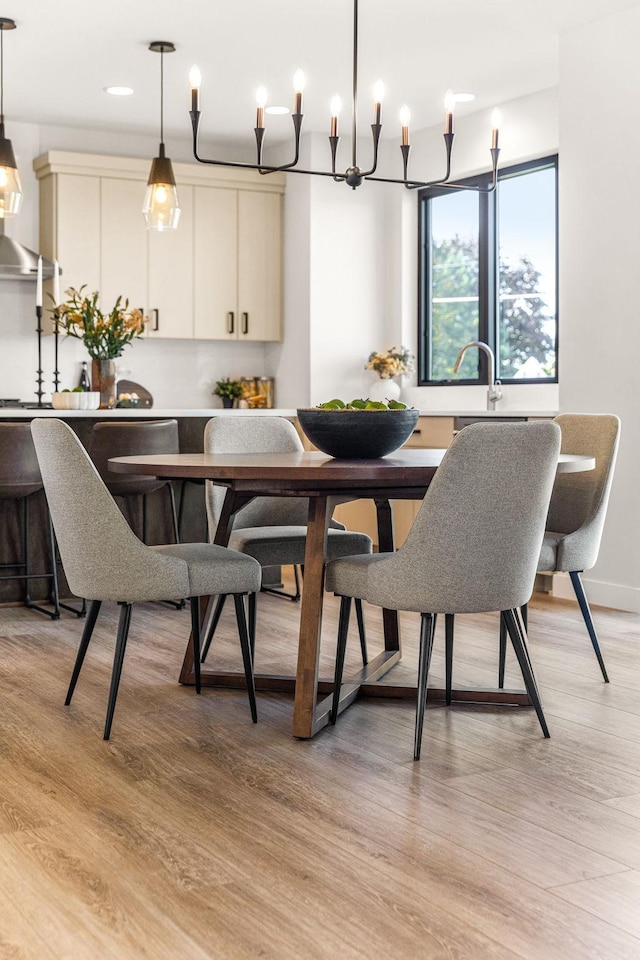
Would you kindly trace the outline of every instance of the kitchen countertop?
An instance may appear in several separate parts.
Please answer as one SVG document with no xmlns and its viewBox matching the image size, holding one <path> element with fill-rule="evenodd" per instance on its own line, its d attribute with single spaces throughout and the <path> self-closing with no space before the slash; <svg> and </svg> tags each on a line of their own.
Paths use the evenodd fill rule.
<svg viewBox="0 0 640 960">
<path fill-rule="evenodd" d="M 105 419 L 139 418 L 144 419 L 155 418 L 208 418 L 214 416 L 272 416 L 295 417 L 297 412 L 295 408 L 291 409 L 276 408 L 272 409 L 244 409 L 240 410 L 217 408 L 190 409 L 172 408 L 118 408 L 114 410 L 56 410 L 49 408 L 22 408 L 6 407 L 0 409 L 0 419 L 32 419 L 36 417 L 58 417 L 62 419 L 88 418 Z M 558 411 L 474 410 L 420 410 L 420 416 L 433 417 L 488 417 L 518 418 L 525 417 L 555 417 Z"/>
</svg>

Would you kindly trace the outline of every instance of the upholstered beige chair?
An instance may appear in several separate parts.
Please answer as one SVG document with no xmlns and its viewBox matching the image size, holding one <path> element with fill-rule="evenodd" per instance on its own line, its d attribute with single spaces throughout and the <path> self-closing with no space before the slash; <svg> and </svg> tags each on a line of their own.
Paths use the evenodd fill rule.
<svg viewBox="0 0 640 960">
<path fill-rule="evenodd" d="M 406 541 L 396 553 L 349 557 L 331 562 L 327 567 L 327 587 L 342 598 L 341 603 L 332 721 L 337 718 L 351 599 L 356 597 L 388 609 L 413 611 L 421 614 L 421 629 L 414 759 L 420 755 L 429 666 L 437 614 L 476 613 L 500 610 L 518 659 L 528 693 L 534 705 L 545 737 L 549 736 L 527 648 L 525 631 L 518 610 L 529 598 L 534 580 L 560 445 L 560 428 L 550 421 L 526 423 L 473 425 L 460 432 L 447 452 L 429 488 Z"/>
<path fill-rule="evenodd" d="M 308 511 L 308 498 L 257 497 L 235 514 L 229 548 L 253 557 L 263 566 L 304 565 Z M 211 454 L 258 453 L 295 453 L 303 451 L 302 443 L 292 423 L 282 417 L 214 417 L 205 426 L 204 451 Z M 331 520 L 327 541 L 327 560 L 357 554 L 371 554 L 373 542 L 366 534 L 346 530 L 342 524 Z M 225 488 L 206 482 L 206 501 L 210 539 L 214 538 L 226 493 Z M 224 596 L 219 596 L 208 635 L 203 648 L 203 660 L 206 655 L 224 603 Z M 361 603 L 357 601 L 358 624 L 363 662 L 368 662 Z M 250 606 L 250 628 L 253 636 L 255 608 Z"/>
<path fill-rule="evenodd" d="M 596 461 L 595 470 L 576 473 L 559 474 L 554 483 L 544 537 L 538 563 L 538 572 L 568 572 L 588 632 L 605 682 L 609 681 L 589 605 L 580 576 L 581 572 L 591 569 L 597 561 L 616 462 L 620 431 L 620 420 L 616 415 L 562 414 L 554 419 L 562 431 L 561 452 L 594 456 Z M 503 687 L 506 650 L 506 638 L 501 630 L 499 685 Z"/>
<path fill-rule="evenodd" d="M 91 603 L 65 703 L 70 703 L 99 612 L 102 601 L 116 601 L 121 608 L 104 734 L 104 739 L 109 739 L 131 618 L 131 605 L 135 602 L 190 597 L 196 691 L 200 693 L 200 628 L 199 597 L 222 593 L 234 595 L 237 620 L 252 718 L 257 719 L 251 652 L 242 596 L 254 594 L 260 589 L 261 569 L 257 561 L 243 554 L 211 544 L 176 544 L 148 547 L 135 536 L 73 431 L 59 419 L 36 418 L 32 423 L 32 432 L 41 472 L 66 576 L 71 589 Z"/>
</svg>

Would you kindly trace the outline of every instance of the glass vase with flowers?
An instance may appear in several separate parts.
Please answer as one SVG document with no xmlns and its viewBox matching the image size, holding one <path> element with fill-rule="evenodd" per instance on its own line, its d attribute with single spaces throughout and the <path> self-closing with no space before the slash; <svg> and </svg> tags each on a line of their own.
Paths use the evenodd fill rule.
<svg viewBox="0 0 640 960">
<path fill-rule="evenodd" d="M 116 382 L 115 359 L 120 356 L 125 346 L 143 334 L 145 322 L 141 309 L 129 309 L 129 301 L 119 296 L 110 312 L 104 312 L 98 305 L 98 292 L 86 296 L 83 285 L 79 290 L 71 288 L 66 291 L 67 300 L 55 306 L 52 313 L 59 332 L 82 340 L 92 360 L 91 389 L 100 393 L 100 409 L 110 409 L 116 407 Z"/>
</svg>

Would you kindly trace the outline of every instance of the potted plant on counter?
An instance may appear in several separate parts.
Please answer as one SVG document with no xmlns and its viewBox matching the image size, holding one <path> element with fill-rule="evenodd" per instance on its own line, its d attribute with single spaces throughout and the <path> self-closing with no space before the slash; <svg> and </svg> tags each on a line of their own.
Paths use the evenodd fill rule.
<svg viewBox="0 0 640 960">
<path fill-rule="evenodd" d="M 221 398 L 224 408 L 231 408 L 235 400 L 243 396 L 243 389 L 241 381 L 229 378 L 224 378 L 216 382 L 216 386 L 213 393 Z"/>
<path fill-rule="evenodd" d="M 141 309 L 129 309 L 129 301 L 118 297 L 112 309 L 106 314 L 98 305 L 98 293 L 84 295 L 85 285 L 78 290 L 71 288 L 66 291 L 68 300 L 55 306 L 52 313 L 59 332 L 82 340 L 92 359 L 91 387 L 93 391 L 100 393 L 100 409 L 110 409 L 116 407 L 116 382 L 115 359 L 120 356 L 125 346 L 144 332 L 144 319 Z"/>
</svg>

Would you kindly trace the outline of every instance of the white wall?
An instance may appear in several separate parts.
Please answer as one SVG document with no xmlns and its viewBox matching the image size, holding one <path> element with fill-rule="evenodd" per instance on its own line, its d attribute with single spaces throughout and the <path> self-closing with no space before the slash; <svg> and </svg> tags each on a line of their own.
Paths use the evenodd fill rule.
<svg viewBox="0 0 640 960">
<path fill-rule="evenodd" d="M 560 38 L 560 231 L 562 354 L 560 400 L 563 411 L 616 413 L 623 421 L 619 458 L 599 562 L 585 577 L 589 597 L 596 601 L 640 613 L 640 525 L 638 417 L 638 358 L 640 354 L 640 324 L 637 317 L 640 303 L 640 195 L 635 186 L 635 175 L 640 166 L 640 129 L 635 119 L 640 109 L 640 91 L 637 73 L 637 50 L 640 37 L 640 10 L 639 6 L 587 25 Z"/>
<path fill-rule="evenodd" d="M 274 373 L 264 344 L 193 341 L 140 340 L 127 347 L 118 362 L 120 374 L 141 383 L 152 392 L 157 407 L 203 408 L 220 405 L 212 391 L 215 381 L 225 376 L 270 375 Z M 52 148 L 152 158 L 158 150 L 155 138 L 64 128 L 46 127 L 10 122 L 8 132 L 14 145 L 24 193 L 23 208 L 19 216 L 6 222 L 6 233 L 34 251 L 38 250 L 38 184 L 32 169 L 32 159 Z M 35 401 L 37 358 L 35 306 L 35 284 L 31 281 L 3 281 L 0 288 L 0 396 Z M 61 340 L 59 359 L 62 388 L 77 385 L 82 361 L 89 358 L 80 340 Z M 43 337 L 43 360 L 45 401 L 53 388 L 53 337 Z M 185 141 L 166 145 L 173 160 L 191 160 L 190 144 Z M 229 154 L 230 147 L 217 148 L 217 155 Z M 235 150 L 234 157 L 245 158 Z"/>
</svg>

